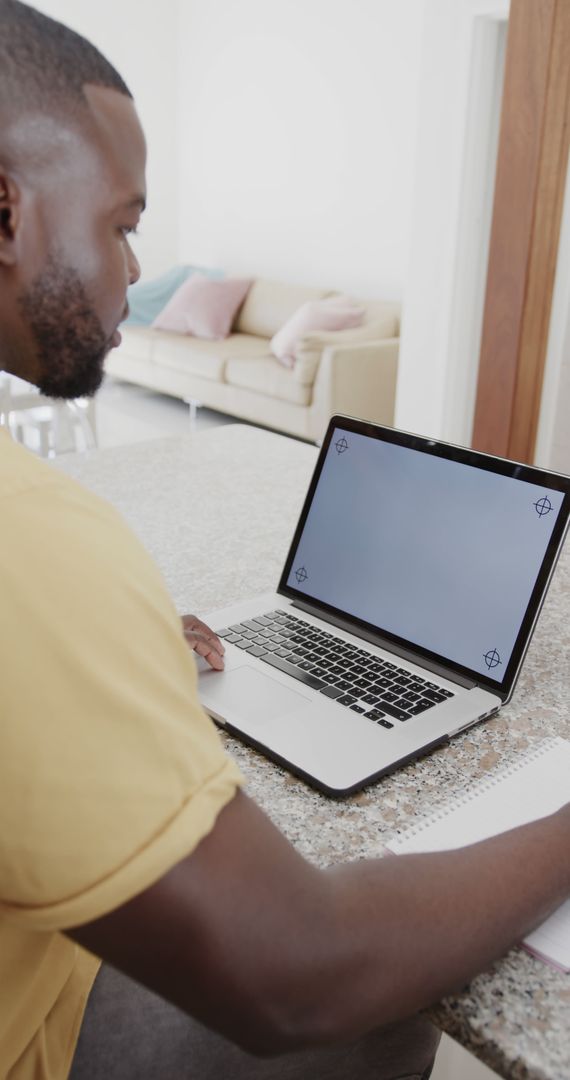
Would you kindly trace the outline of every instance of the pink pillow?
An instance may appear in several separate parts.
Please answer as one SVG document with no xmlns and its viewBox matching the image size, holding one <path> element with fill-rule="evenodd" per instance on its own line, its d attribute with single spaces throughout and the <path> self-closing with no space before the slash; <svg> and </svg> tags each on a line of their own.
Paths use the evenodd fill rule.
<svg viewBox="0 0 570 1080">
<path fill-rule="evenodd" d="M 223 339 L 229 335 L 235 317 L 247 294 L 252 283 L 251 279 L 236 279 L 214 280 L 199 274 L 195 274 L 182 284 L 152 323 L 154 328 L 186 334 L 208 339 Z"/>
<path fill-rule="evenodd" d="M 301 338 L 306 334 L 314 331 L 339 330 L 357 327 L 361 324 L 364 316 L 364 308 L 355 304 L 351 299 L 345 296 L 335 296 L 325 299 L 306 302 L 293 314 L 271 340 L 270 349 L 274 356 L 287 367 L 293 367 L 295 360 L 295 350 Z"/>
</svg>

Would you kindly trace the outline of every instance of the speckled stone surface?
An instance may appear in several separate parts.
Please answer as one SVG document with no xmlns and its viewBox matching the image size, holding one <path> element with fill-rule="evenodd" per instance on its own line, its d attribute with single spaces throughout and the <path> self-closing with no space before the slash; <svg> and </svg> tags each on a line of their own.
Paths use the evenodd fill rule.
<svg viewBox="0 0 570 1080">
<path fill-rule="evenodd" d="M 316 458 L 315 447 L 250 427 L 232 424 L 184 439 L 166 439 L 58 459 L 57 466 L 118 507 L 159 564 L 178 611 L 198 613 L 275 588 Z M 512 701 L 498 716 L 429 755 L 342 802 L 328 799 L 232 738 L 224 736 L 229 753 L 236 758 L 247 779 L 249 792 L 306 857 L 321 865 L 382 854 L 383 844 L 496 768 L 511 762 L 553 733 L 570 739 L 570 549 L 565 545 Z M 463 993 L 445 1000 L 430 1012 L 437 1024 L 500 1075 L 518 1080 L 570 1080 L 570 978 L 516 948 L 487 973 L 475 979 Z"/>
</svg>

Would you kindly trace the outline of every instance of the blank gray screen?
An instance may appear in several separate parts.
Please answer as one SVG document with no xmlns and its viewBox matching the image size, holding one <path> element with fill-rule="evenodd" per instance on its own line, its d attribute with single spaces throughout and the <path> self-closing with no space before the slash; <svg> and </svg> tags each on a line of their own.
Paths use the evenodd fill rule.
<svg viewBox="0 0 570 1080">
<path fill-rule="evenodd" d="M 562 492 L 340 429 L 335 429 L 286 584 L 295 590 L 477 672 L 502 681 L 563 500 Z"/>
</svg>

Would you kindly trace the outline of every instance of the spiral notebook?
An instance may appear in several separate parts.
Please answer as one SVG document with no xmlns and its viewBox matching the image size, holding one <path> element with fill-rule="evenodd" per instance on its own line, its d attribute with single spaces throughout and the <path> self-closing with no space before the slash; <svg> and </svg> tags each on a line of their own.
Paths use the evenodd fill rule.
<svg viewBox="0 0 570 1080">
<path fill-rule="evenodd" d="M 461 796 L 387 844 L 387 849 L 396 854 L 441 851 L 465 846 L 553 813 L 570 800 L 570 742 L 553 737 L 511 766 L 499 770 L 470 788 Z M 564 971 L 570 971 L 570 899 L 521 942 L 527 950 Z"/>
</svg>

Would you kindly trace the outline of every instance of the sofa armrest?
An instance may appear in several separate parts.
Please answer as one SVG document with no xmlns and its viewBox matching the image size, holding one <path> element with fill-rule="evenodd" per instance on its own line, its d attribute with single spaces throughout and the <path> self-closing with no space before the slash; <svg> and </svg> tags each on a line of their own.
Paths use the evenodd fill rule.
<svg viewBox="0 0 570 1080">
<path fill-rule="evenodd" d="M 393 425 L 395 402 L 398 354 L 400 339 L 396 337 L 379 341 L 340 346 L 327 346 L 323 351 L 315 380 L 311 410 L 311 437 L 317 441 L 323 438 L 331 414 L 342 413 L 387 425 Z"/>
</svg>

